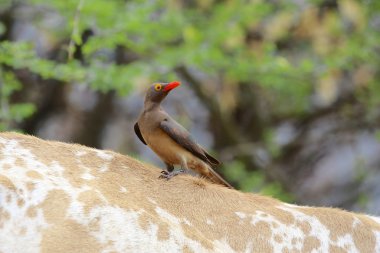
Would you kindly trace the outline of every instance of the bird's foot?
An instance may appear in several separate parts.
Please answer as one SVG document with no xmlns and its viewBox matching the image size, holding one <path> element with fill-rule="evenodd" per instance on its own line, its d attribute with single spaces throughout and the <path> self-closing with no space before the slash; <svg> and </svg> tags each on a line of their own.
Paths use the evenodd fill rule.
<svg viewBox="0 0 380 253">
<path fill-rule="evenodd" d="M 168 180 L 177 175 L 185 173 L 185 170 L 181 169 L 180 170 L 174 171 L 169 172 L 165 170 L 161 171 L 161 176 L 160 174 L 159 178 Z"/>
</svg>

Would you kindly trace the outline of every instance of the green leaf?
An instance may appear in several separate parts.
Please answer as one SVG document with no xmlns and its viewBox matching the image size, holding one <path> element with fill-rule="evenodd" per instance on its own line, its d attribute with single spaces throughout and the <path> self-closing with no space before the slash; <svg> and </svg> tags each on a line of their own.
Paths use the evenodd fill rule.
<svg viewBox="0 0 380 253">
<path fill-rule="evenodd" d="M 11 118 L 17 122 L 19 122 L 26 118 L 31 116 L 36 110 L 36 108 L 34 104 L 28 103 L 19 103 L 17 104 L 12 104 L 10 107 L 10 112 Z"/>
</svg>

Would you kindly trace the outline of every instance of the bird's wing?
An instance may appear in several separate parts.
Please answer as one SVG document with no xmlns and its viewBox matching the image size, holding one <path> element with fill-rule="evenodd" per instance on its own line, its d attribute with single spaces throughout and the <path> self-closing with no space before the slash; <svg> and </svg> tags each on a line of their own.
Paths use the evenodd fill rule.
<svg viewBox="0 0 380 253">
<path fill-rule="evenodd" d="M 221 165 L 222 163 L 218 160 L 209 154 L 203 149 L 205 155 L 209 161 L 210 163 L 210 165 L 215 166 Z"/>
<path fill-rule="evenodd" d="M 141 141 L 142 142 L 146 145 L 147 145 L 147 144 L 144 139 L 142 135 L 139 127 L 137 121 L 134 126 L 134 130 L 137 136 Z"/>
<path fill-rule="evenodd" d="M 221 164 L 219 161 L 210 155 L 192 139 L 188 131 L 180 125 L 174 121 L 163 120 L 160 124 L 160 128 L 174 140 L 178 144 L 183 147 L 195 156 L 199 158 L 211 166 L 213 166 Z M 229 188 L 233 189 L 233 187 L 227 182 L 217 173 L 210 167 L 206 174 L 203 175 L 207 177 L 213 182 L 227 186 Z"/>
<path fill-rule="evenodd" d="M 207 156 L 204 151 L 191 137 L 189 133 L 189 132 L 180 125 L 178 123 L 171 121 L 165 120 L 161 122 L 160 123 L 160 128 L 167 134 L 177 143 L 181 146 L 183 147 L 195 156 L 207 163 L 212 163 L 207 157 Z"/>
</svg>

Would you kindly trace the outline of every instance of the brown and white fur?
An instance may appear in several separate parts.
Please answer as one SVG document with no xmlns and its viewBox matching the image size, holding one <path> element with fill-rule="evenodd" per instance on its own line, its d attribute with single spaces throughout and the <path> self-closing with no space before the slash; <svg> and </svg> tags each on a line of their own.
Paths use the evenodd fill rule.
<svg viewBox="0 0 380 253">
<path fill-rule="evenodd" d="M 244 193 L 213 184 L 203 179 L 181 174 L 172 180 L 166 181 L 157 179 L 157 168 L 111 151 L 98 150 L 78 145 L 46 141 L 30 136 L 13 133 L 0 133 L 0 252 L 58 252 L 223 252 L 380 252 L 380 218 L 349 212 L 333 208 L 324 208 L 290 205 L 271 198 L 249 193 Z"/>
</svg>

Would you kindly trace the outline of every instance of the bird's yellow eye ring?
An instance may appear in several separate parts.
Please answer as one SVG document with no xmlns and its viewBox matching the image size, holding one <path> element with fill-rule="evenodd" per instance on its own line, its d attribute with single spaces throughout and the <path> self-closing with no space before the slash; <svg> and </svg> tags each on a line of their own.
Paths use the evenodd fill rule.
<svg viewBox="0 0 380 253">
<path fill-rule="evenodd" d="M 160 91 L 162 89 L 162 85 L 160 84 L 155 84 L 154 88 L 156 91 Z"/>
</svg>

